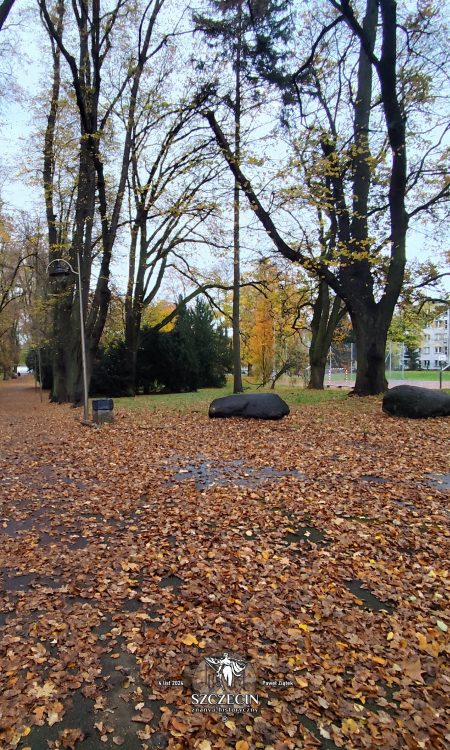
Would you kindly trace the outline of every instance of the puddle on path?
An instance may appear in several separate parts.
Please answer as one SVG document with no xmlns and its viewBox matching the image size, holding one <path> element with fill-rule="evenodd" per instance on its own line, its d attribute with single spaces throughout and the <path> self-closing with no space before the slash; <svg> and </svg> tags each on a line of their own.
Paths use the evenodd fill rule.
<svg viewBox="0 0 450 750">
<path fill-rule="evenodd" d="M 344 584 L 354 596 L 361 600 L 364 604 L 358 605 L 362 608 L 369 609 L 373 611 L 385 611 L 391 614 L 394 610 L 394 606 L 379 599 L 371 590 L 364 586 L 360 580 L 356 579 L 352 579 L 344 582 Z"/>
<path fill-rule="evenodd" d="M 162 578 L 159 583 L 159 588 L 172 588 L 175 592 L 185 583 L 183 579 L 176 575 L 169 575 Z"/>
<path fill-rule="evenodd" d="M 426 474 L 424 478 L 427 483 L 434 488 L 443 491 L 450 490 L 450 473 L 446 474 Z"/>
<path fill-rule="evenodd" d="M 316 528 L 308 525 L 308 526 L 297 527 L 296 531 L 292 532 L 288 532 L 284 535 L 283 539 L 289 544 L 301 542 L 308 542 L 321 545 L 326 545 L 330 543 L 325 538 L 325 534 Z"/>
<path fill-rule="evenodd" d="M 3 582 L 0 578 L 0 587 L 6 592 L 22 592 L 26 591 L 32 587 L 34 588 L 39 587 L 57 590 L 62 587 L 62 582 L 59 578 L 43 575 L 36 573 L 16 574 L 10 569 L 0 569 L 0 573 L 4 573 Z"/>
<path fill-rule="evenodd" d="M 407 501 L 397 500 L 392 501 L 397 505 L 404 508 L 409 511 L 419 511 L 419 508 L 414 504 L 410 502 Z"/>
<path fill-rule="evenodd" d="M 8 592 L 22 592 L 29 589 L 31 585 L 35 580 L 38 574 L 32 573 L 28 574 L 10 575 L 5 575 L 2 585 L 3 589 Z"/>
<path fill-rule="evenodd" d="M 360 478 L 363 481 L 376 484 L 386 484 L 389 480 L 385 478 L 374 475 L 361 475 Z"/>
<path fill-rule="evenodd" d="M 236 460 L 225 462 L 202 461 L 185 465 L 181 467 L 177 466 L 168 467 L 175 473 L 166 481 L 170 483 L 189 480 L 194 480 L 197 489 L 203 489 L 215 485 L 222 486 L 233 485 L 255 487 L 261 482 L 286 477 L 294 477 L 304 480 L 306 475 L 296 470 L 277 470 L 268 466 L 256 467 L 248 466 L 241 460 Z"/>
<path fill-rule="evenodd" d="M 0 524 L 0 534 L 3 534 L 14 537 L 22 533 L 22 532 L 33 531 L 36 524 L 39 521 L 45 522 L 44 525 L 48 528 L 48 518 L 47 511 L 43 509 L 37 509 L 30 514 L 27 518 L 21 519 L 9 519 L 3 518 Z"/>
<path fill-rule="evenodd" d="M 51 521 L 54 513 L 60 514 L 64 511 L 60 509 L 56 511 L 52 508 L 45 507 L 40 509 L 34 510 L 27 518 L 21 519 L 4 519 L 0 526 L 0 536 L 3 534 L 12 538 L 19 538 L 23 536 L 37 537 L 37 542 L 38 546 L 48 546 L 54 544 L 61 544 L 66 546 L 70 549 L 83 549 L 89 544 L 89 540 L 83 536 L 82 530 L 77 528 L 77 524 L 65 525 L 60 523 L 52 525 Z"/>
<path fill-rule="evenodd" d="M 30 466 L 28 471 L 21 470 L 20 475 L 13 474 L 15 466 L 11 466 L 11 474 L 0 478 L 0 483 L 6 487 L 10 485 L 13 481 L 17 484 L 18 480 L 23 487 L 32 488 L 40 490 L 44 487 L 53 487 L 58 484 L 74 486 L 77 490 L 86 490 L 87 484 L 79 479 L 79 477 L 71 471 L 70 467 L 64 464 L 44 465 L 38 465 L 35 461 L 35 464 Z M 89 482 L 97 484 L 95 480 Z"/>
</svg>

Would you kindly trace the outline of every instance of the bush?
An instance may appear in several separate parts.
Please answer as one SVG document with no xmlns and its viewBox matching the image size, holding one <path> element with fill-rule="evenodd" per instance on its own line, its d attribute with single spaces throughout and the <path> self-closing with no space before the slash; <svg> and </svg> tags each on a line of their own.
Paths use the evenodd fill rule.
<svg viewBox="0 0 450 750">
<path fill-rule="evenodd" d="M 201 387 L 222 387 L 226 381 L 226 373 L 230 371 L 232 364 L 230 343 L 223 328 L 215 328 L 213 314 L 206 302 L 198 299 L 194 309 L 190 310 L 181 306 L 174 328 L 168 332 L 159 332 L 148 326 L 142 328 L 136 366 L 136 392 L 146 393 L 163 391 L 182 392 L 194 391 Z M 130 357 L 122 340 L 117 340 L 105 348 L 100 350 L 94 367 L 90 390 L 92 394 L 114 396 L 132 395 L 129 391 Z"/>
<path fill-rule="evenodd" d="M 137 354 L 136 377 L 136 392 L 142 392 L 146 394 L 159 391 L 165 388 L 161 375 L 162 344 L 161 340 L 164 335 L 159 333 L 149 326 L 145 326 L 141 331 L 140 342 L 140 346 Z"/>
<path fill-rule="evenodd" d="M 230 344 L 225 331 L 222 327 L 215 328 L 213 314 L 208 304 L 198 297 L 195 308 L 189 312 L 191 334 L 198 361 L 198 387 L 223 387 L 226 382 L 226 374 L 232 370 L 232 354 Z"/>
<path fill-rule="evenodd" d="M 114 397 L 134 395 L 129 391 L 130 373 L 130 362 L 124 341 L 117 339 L 112 342 L 107 348 L 100 348 L 94 362 L 89 392 L 91 396 L 105 396 Z"/>
</svg>

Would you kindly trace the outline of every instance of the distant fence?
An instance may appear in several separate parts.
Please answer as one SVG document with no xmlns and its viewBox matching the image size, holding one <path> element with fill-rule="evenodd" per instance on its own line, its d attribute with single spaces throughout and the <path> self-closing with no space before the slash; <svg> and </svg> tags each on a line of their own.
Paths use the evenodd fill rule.
<svg viewBox="0 0 450 750">
<path fill-rule="evenodd" d="M 337 385 L 344 386 L 348 384 L 350 388 L 355 383 L 356 373 L 356 344 L 341 343 L 343 344 L 333 344 L 328 354 L 325 374 L 324 385 L 329 386 Z M 440 370 L 424 370 L 411 372 L 407 368 L 407 362 L 405 362 L 405 351 L 403 345 L 393 342 L 388 342 L 386 353 L 386 377 L 388 381 L 421 381 L 429 387 L 439 388 L 440 378 Z M 303 387 L 307 385 L 309 378 L 309 367 L 302 375 L 292 376 L 286 375 L 279 380 L 280 384 Z M 450 387 L 450 370 L 442 372 L 443 387 Z"/>
</svg>

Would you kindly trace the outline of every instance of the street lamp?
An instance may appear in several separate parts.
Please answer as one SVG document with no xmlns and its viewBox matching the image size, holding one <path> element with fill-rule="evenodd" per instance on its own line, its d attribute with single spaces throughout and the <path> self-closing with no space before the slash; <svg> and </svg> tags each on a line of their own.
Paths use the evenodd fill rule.
<svg viewBox="0 0 450 750">
<path fill-rule="evenodd" d="M 84 319 L 83 311 L 82 288 L 80 257 L 78 253 L 78 271 L 76 271 L 68 261 L 61 258 L 57 258 L 51 261 L 47 266 L 46 270 L 51 278 L 60 279 L 69 276 L 71 272 L 78 277 L 79 306 L 80 308 L 80 322 L 81 344 L 82 358 L 84 402 L 83 407 L 84 411 L 83 418 L 83 423 L 89 423 L 88 402 L 88 385 L 85 340 Z"/>
</svg>

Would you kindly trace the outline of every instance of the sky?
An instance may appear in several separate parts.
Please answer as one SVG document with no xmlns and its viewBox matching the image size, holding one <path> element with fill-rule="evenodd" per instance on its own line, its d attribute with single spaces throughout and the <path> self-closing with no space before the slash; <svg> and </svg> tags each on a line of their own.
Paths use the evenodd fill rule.
<svg viewBox="0 0 450 750">
<path fill-rule="evenodd" d="M 9 88 L 20 91 L 16 98 L 3 97 L 0 103 L 0 152 L 2 156 L 2 165 L 0 169 L 1 197 L 10 210 L 24 210 L 43 215 L 43 203 L 42 188 L 34 183 L 26 173 L 35 163 L 31 157 L 27 160 L 27 154 L 36 150 L 31 141 L 34 126 L 32 100 L 45 80 L 49 61 L 43 50 L 43 36 L 40 31 L 35 10 L 28 10 L 18 2 L 11 12 L 7 25 L 0 33 L 0 90 L 6 84 Z M 437 237 L 434 228 L 421 225 L 417 222 L 410 227 L 407 240 L 407 259 L 423 261 L 450 247 L 449 233 L 443 236 L 441 228 Z M 126 248 L 118 246 L 116 253 L 116 258 L 113 268 L 114 281 L 123 290 L 126 280 Z M 450 292 L 450 280 L 444 284 Z M 10 46 L 19 54 L 11 54 Z"/>
</svg>

